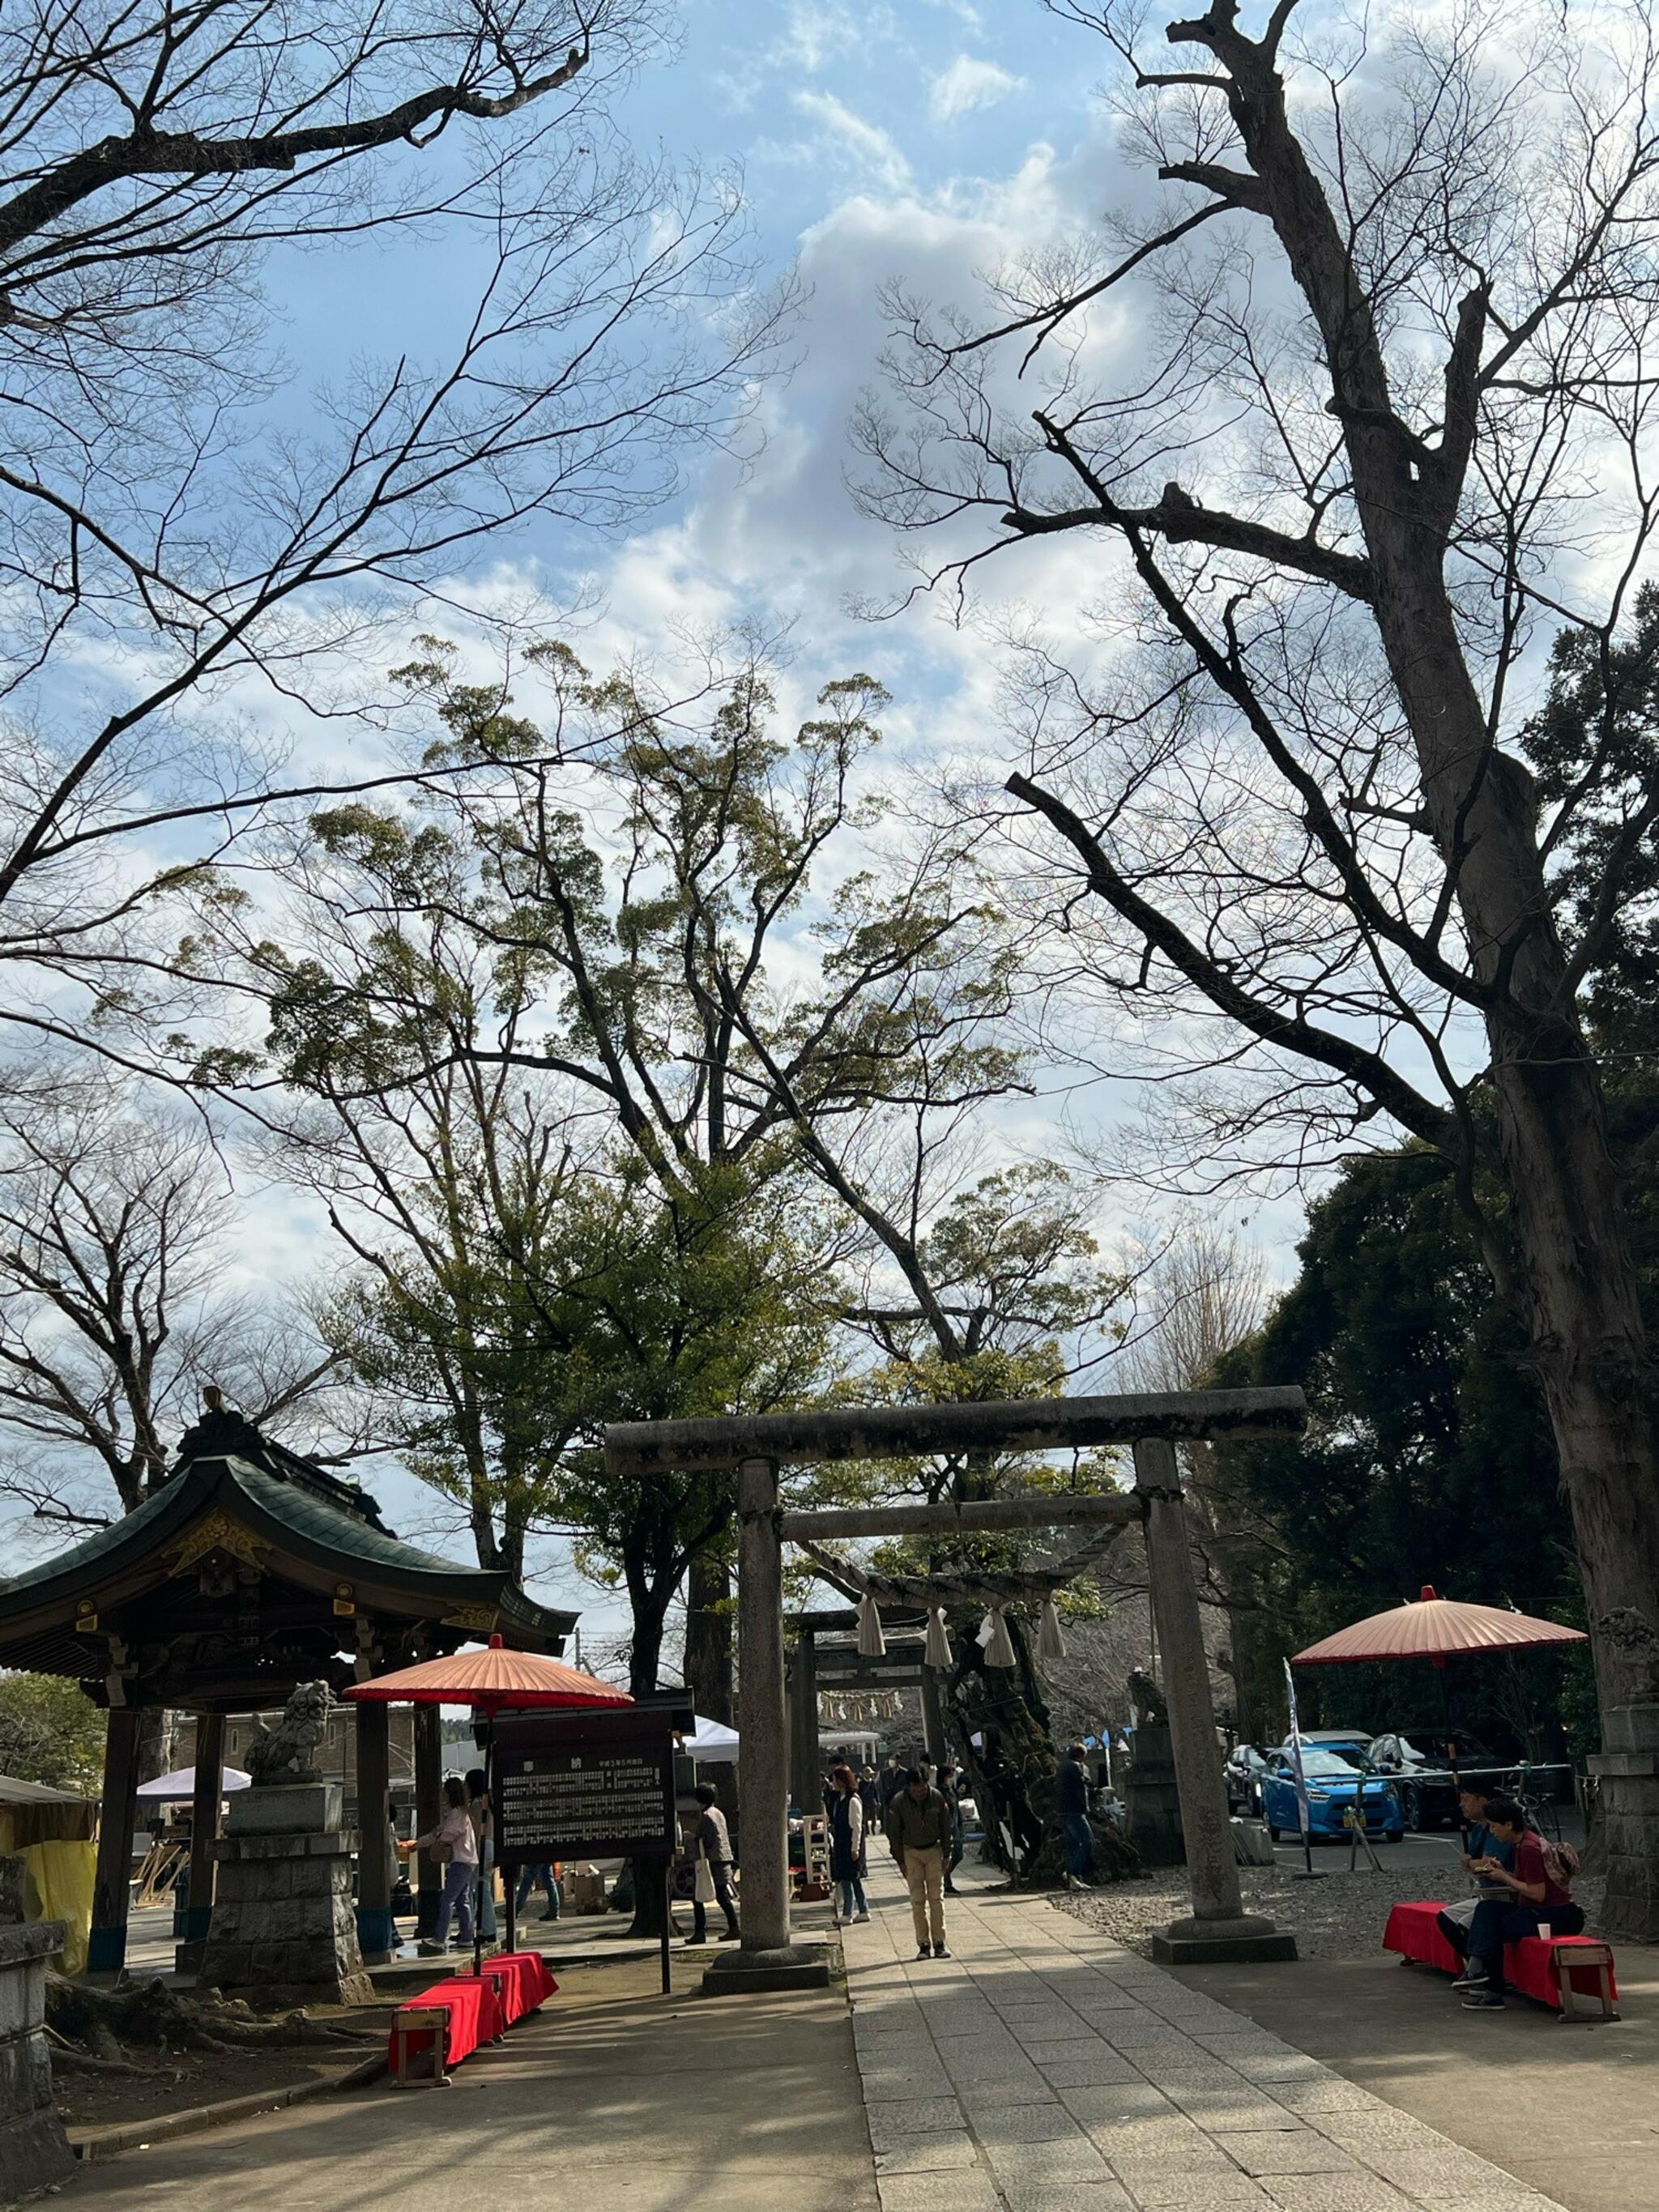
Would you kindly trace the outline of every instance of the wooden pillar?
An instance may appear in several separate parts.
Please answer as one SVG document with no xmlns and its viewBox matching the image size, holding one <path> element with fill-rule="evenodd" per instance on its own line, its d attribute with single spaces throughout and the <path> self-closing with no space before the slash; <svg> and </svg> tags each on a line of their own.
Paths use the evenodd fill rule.
<svg viewBox="0 0 1659 2212">
<path fill-rule="evenodd" d="M 94 1900 L 88 1957 L 88 1973 L 118 1973 L 125 1965 L 131 1892 L 141 1711 L 136 1707 L 118 1707 L 109 1711 L 99 1839 L 95 1866 Z"/>
<path fill-rule="evenodd" d="M 781 1553 L 778 1521 L 778 1466 L 768 1459 L 748 1459 L 738 1468 L 739 1570 L 739 1754 L 743 1803 L 742 1947 L 745 1952 L 787 1948 L 790 1934 L 787 1820 L 788 1790 L 785 1714 Z"/>
<path fill-rule="evenodd" d="M 815 1632 L 804 1626 L 799 1632 L 790 1670 L 790 1703 L 793 1796 L 795 1802 L 805 1814 L 821 1810 L 822 1771 L 818 1734 L 818 1708 Z"/>
<path fill-rule="evenodd" d="M 414 1714 L 414 1756 L 417 1832 L 427 1833 L 435 1827 L 440 1819 L 442 1777 L 441 1709 L 435 1706 L 418 1706 Z M 417 1933 L 422 1939 L 435 1936 L 442 1881 L 442 1873 L 429 1851 L 418 1853 Z"/>
<path fill-rule="evenodd" d="M 358 1850 L 356 1922 L 360 1950 L 367 1965 L 386 1964 L 398 1951 L 398 1937 L 391 1906 L 391 1872 L 388 1862 L 388 1833 L 390 1775 L 389 1707 L 383 1702 L 364 1699 L 355 1705 L 355 1731 Z"/>
<path fill-rule="evenodd" d="M 223 1790 L 224 1716 L 216 1713 L 198 1715 L 196 1725 L 191 1836 L 185 1941 L 187 1945 L 201 1944 L 209 1933 L 214 1899 L 216 1856 L 213 1847 L 217 1839 Z"/>
<path fill-rule="evenodd" d="M 1244 1914 L 1224 1788 L 1199 1601 L 1174 1446 L 1164 1439 L 1143 1439 L 1133 1446 L 1136 1486 L 1143 1504 L 1151 1592 L 1158 1633 L 1193 1911 L 1154 1940 L 1154 1957 L 1177 1962 L 1244 1955 L 1258 1958 L 1295 1957 L 1294 1938 L 1276 1932 L 1271 1921 Z"/>
</svg>

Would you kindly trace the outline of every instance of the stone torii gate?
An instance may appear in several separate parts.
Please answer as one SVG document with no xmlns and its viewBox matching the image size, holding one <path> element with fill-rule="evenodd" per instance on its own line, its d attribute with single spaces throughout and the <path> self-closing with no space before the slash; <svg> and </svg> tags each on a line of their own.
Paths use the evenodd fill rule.
<svg viewBox="0 0 1659 2212">
<path fill-rule="evenodd" d="M 971 1534 L 1133 1522 L 1142 1524 L 1165 1682 L 1193 1910 L 1154 1939 L 1155 1955 L 1170 1961 L 1293 1959 L 1294 1937 L 1243 1910 L 1175 1446 L 1179 1443 L 1301 1434 L 1307 1415 L 1302 1391 L 1284 1388 L 801 1412 L 763 1416 L 611 1425 L 605 1433 L 605 1467 L 617 1476 L 738 1469 L 740 1771 L 744 1831 L 742 1944 L 710 1965 L 704 1987 L 711 1991 L 813 1985 L 828 1978 L 822 1955 L 791 1943 L 787 1864 L 788 1757 L 783 1633 L 782 1545 L 787 1541 L 896 1534 Z M 979 1501 L 794 1511 L 780 1507 L 780 1466 L 841 1460 L 1079 1449 L 1127 1444 L 1133 1449 L 1134 1490 L 1102 1494 L 1033 1494 Z"/>
</svg>

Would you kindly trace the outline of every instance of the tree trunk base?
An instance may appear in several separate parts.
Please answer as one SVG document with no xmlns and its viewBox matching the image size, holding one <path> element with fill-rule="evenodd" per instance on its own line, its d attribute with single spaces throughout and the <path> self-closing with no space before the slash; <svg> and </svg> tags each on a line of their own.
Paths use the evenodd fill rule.
<svg viewBox="0 0 1659 2212">
<path fill-rule="evenodd" d="M 1586 1762 L 1599 1783 L 1597 1840 L 1607 1882 L 1602 1927 L 1609 1942 L 1659 1942 L 1659 1705 L 1611 1707 L 1604 1717 L 1604 1741 L 1609 1747 Z"/>
</svg>

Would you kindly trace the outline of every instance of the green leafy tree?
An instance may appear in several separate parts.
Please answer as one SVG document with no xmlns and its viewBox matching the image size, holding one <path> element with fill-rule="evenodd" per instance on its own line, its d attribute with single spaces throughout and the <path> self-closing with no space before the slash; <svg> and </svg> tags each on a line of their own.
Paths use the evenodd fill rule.
<svg viewBox="0 0 1659 2212">
<path fill-rule="evenodd" d="M 1300 1382 L 1310 1397 L 1310 1429 L 1299 1443 L 1226 1446 L 1217 1456 L 1274 1532 L 1273 1565 L 1257 1583 L 1284 1650 L 1416 1595 L 1419 1588 L 1583 1624 L 1583 1593 L 1559 1501 L 1558 1466 L 1546 1410 L 1517 1316 L 1495 1296 L 1444 1163 L 1421 1146 L 1354 1162 L 1310 1208 L 1299 1274 L 1255 1338 L 1219 1370 L 1223 1380 Z M 1542 1726 L 1566 1705 L 1577 1718 L 1578 1679 L 1553 1656 L 1519 1670 L 1498 1660 L 1462 1668 L 1455 1686 L 1459 1717 L 1479 1732 L 1543 1746 Z M 1310 1713 L 1379 1728 L 1389 1712 L 1434 1736 L 1440 1729 L 1440 1692 L 1425 1668 L 1340 1668 L 1305 1683 Z"/>
<path fill-rule="evenodd" d="M 77 1684 L 63 1677 L 25 1674 L 0 1674 L 0 1774 L 65 1789 L 95 1791 L 102 1776 L 106 1715 L 82 1695 Z"/>
</svg>

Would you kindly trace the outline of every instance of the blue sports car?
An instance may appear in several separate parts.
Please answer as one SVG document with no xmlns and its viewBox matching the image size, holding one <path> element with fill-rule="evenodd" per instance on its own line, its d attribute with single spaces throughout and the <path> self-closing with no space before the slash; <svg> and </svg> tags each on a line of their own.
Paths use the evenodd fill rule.
<svg viewBox="0 0 1659 2212">
<path fill-rule="evenodd" d="M 1366 1832 L 1393 1844 L 1401 1841 L 1404 1832 L 1403 1808 L 1395 1784 L 1383 1778 L 1362 1778 L 1358 1766 L 1331 1751 L 1304 1744 L 1303 1764 L 1308 1786 L 1310 1835 L 1340 1838 L 1347 1832 L 1347 1815 L 1363 1793 L 1362 1810 Z M 1261 1784 L 1264 1816 L 1271 1839 L 1277 1841 L 1281 1834 L 1297 1835 L 1301 1827 L 1291 1756 L 1287 1748 L 1273 1752 Z"/>
</svg>

